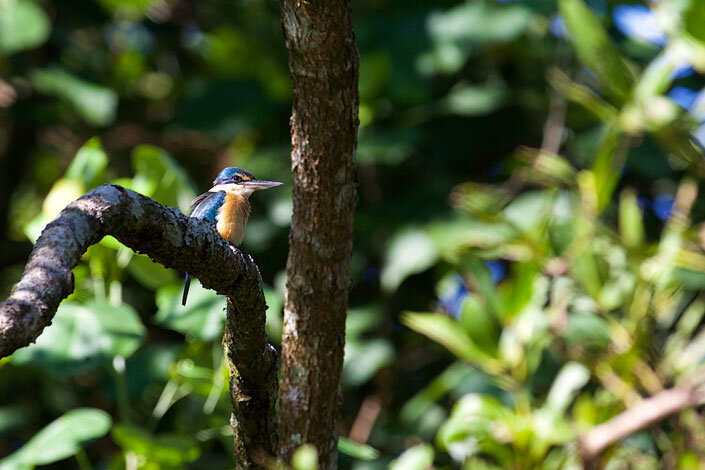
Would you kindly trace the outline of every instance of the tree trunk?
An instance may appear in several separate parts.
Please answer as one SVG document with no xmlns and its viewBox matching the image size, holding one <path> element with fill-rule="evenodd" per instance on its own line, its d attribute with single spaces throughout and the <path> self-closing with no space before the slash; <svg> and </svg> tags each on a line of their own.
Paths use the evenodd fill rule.
<svg viewBox="0 0 705 470">
<path fill-rule="evenodd" d="M 352 250 L 356 179 L 354 158 L 358 123 L 358 93 L 357 88 L 359 60 L 352 25 L 350 3 L 346 0 L 281 0 L 282 26 L 288 51 L 293 90 L 293 108 L 291 117 L 293 193 L 294 206 L 287 266 L 287 293 L 285 306 L 280 393 L 280 456 L 288 461 L 297 447 L 306 442 L 318 447 L 320 469 L 337 468 L 337 430 L 341 401 L 341 382 L 350 261 Z"/>
</svg>

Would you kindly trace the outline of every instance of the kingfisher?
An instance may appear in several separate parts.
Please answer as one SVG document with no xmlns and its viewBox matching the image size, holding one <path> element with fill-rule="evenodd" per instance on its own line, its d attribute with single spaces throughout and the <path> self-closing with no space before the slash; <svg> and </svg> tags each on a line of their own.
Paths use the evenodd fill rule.
<svg viewBox="0 0 705 470">
<path fill-rule="evenodd" d="M 250 211 L 249 196 L 255 191 L 279 186 L 284 183 L 273 181 L 257 180 L 252 173 L 237 167 L 227 167 L 220 172 L 213 182 L 211 189 L 197 197 L 191 203 L 192 212 L 191 217 L 208 221 L 215 225 L 220 235 L 237 247 L 243 240 Z M 186 304 L 191 279 L 187 272 L 185 279 L 182 301 L 182 306 Z"/>
</svg>

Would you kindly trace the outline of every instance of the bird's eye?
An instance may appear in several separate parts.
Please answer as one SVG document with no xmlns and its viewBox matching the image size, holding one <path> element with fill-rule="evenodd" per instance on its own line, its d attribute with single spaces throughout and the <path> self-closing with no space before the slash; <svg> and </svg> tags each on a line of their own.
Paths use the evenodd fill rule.
<svg viewBox="0 0 705 470">
<path fill-rule="evenodd" d="M 236 183 L 240 183 L 242 180 L 243 179 L 239 176 L 235 175 L 233 177 L 233 181 Z"/>
</svg>

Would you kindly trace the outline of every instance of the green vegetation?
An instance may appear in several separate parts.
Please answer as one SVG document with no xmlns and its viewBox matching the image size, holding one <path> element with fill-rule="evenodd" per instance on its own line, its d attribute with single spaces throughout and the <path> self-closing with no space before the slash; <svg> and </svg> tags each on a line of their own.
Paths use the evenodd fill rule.
<svg viewBox="0 0 705 470">
<path fill-rule="evenodd" d="M 704 205 L 697 197 L 703 185 L 705 24 L 699 0 L 609 3 L 600 0 L 450 1 L 367 0 L 353 4 L 360 55 L 359 193 L 346 343 L 340 467 L 345 469 L 510 468 L 566 469 L 580 467 L 578 437 L 647 397 L 676 386 L 702 381 L 705 352 L 705 276 Z M 64 206 L 100 183 L 115 182 L 186 212 L 191 199 L 226 165 L 242 166 L 262 178 L 287 182 L 284 189 L 253 195 L 253 215 L 243 247 L 261 267 L 269 309 L 267 330 L 274 345 L 280 343 L 291 194 L 288 122 L 291 94 L 277 2 L 233 2 L 0 0 L 0 200 L 7 211 L 0 225 L 0 288 L 5 295 L 20 276 L 29 245 Z M 75 293 L 61 305 L 55 319 L 33 345 L 0 362 L 0 469 L 33 468 L 233 468 L 228 377 L 221 346 L 224 300 L 193 282 L 187 307 L 180 307 L 182 276 L 108 238 L 90 248 L 75 273 Z M 699 408 L 687 408 L 620 441 L 601 454 L 604 468 L 697 468 L 705 458 L 705 437 Z M 291 463 L 294 469 L 315 469 L 315 453 L 304 445 Z"/>
</svg>

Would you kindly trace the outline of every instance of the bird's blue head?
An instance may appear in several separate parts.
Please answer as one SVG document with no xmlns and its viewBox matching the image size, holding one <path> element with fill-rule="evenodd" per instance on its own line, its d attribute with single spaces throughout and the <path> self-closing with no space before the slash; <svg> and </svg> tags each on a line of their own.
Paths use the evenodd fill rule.
<svg viewBox="0 0 705 470">
<path fill-rule="evenodd" d="M 224 184 L 238 184 L 243 181 L 251 181 L 256 179 L 253 174 L 241 168 L 235 167 L 227 167 L 220 172 L 217 176 L 213 182 L 213 186 Z"/>
<path fill-rule="evenodd" d="M 233 192 L 240 193 L 246 196 L 257 190 L 265 189 L 282 185 L 284 183 L 272 181 L 257 180 L 252 173 L 237 167 L 227 167 L 221 171 L 213 182 L 213 189 L 224 190 L 228 192 Z"/>
</svg>

